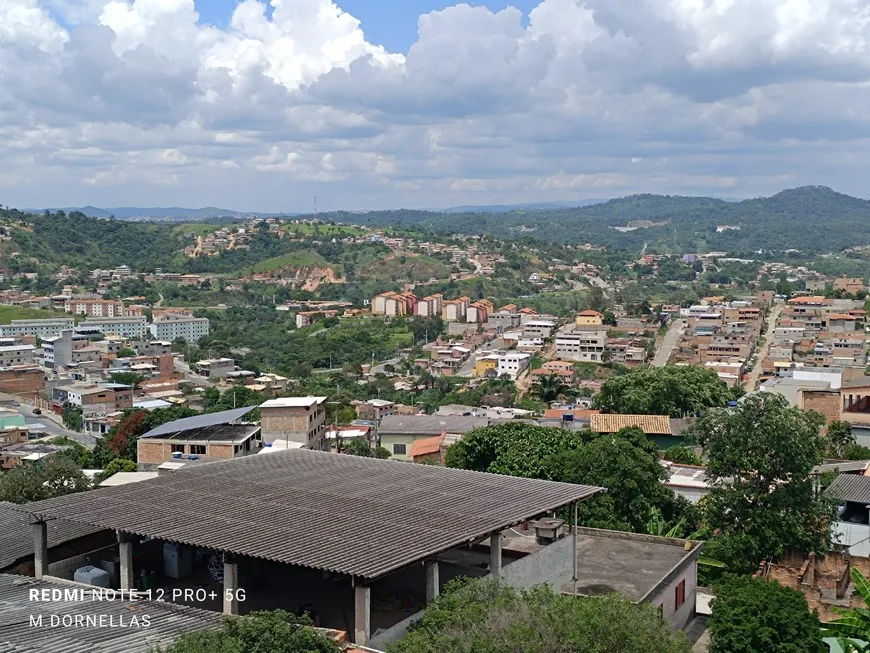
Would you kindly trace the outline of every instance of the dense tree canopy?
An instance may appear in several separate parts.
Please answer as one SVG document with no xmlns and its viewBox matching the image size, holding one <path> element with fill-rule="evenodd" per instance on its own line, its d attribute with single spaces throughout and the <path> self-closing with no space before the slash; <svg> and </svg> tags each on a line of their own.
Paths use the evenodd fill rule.
<svg viewBox="0 0 870 653">
<path fill-rule="evenodd" d="M 817 614 L 810 612 L 804 595 L 795 589 L 784 587 L 777 583 L 753 577 L 730 577 L 715 588 L 716 596 L 712 605 L 713 613 L 709 623 L 711 639 L 710 653 L 818 653 L 822 652 L 820 627 Z"/>
<path fill-rule="evenodd" d="M 50 456 L 36 463 L 20 465 L 0 476 L 0 500 L 15 503 L 26 503 L 84 491 L 91 489 L 91 483 L 83 474 L 81 468 L 68 458 L 57 456 Z"/>
<path fill-rule="evenodd" d="M 788 549 L 805 553 L 826 550 L 830 539 L 831 503 L 815 494 L 811 474 L 813 467 L 821 462 L 825 444 L 819 431 L 824 418 L 816 412 L 805 412 L 790 406 L 785 398 L 775 393 L 762 392 L 745 397 L 736 409 L 710 409 L 688 429 L 703 446 L 708 459 L 707 473 L 714 486 L 707 500 L 707 522 L 712 529 L 719 529 L 725 541 L 710 541 L 707 553 L 727 560 L 733 569 L 753 570 L 761 559 L 775 559 Z"/>
<path fill-rule="evenodd" d="M 698 520 L 694 509 L 660 482 L 666 477 L 664 468 L 659 464 L 657 447 L 638 429 L 629 428 L 610 435 L 538 426 L 517 422 L 472 430 L 447 450 L 446 466 L 496 473 L 605 487 L 609 491 L 589 499 L 581 504 L 578 516 L 582 524 L 593 527 L 644 532 L 651 510 L 656 509 L 670 522 L 684 519 L 689 528 Z"/>
<path fill-rule="evenodd" d="M 423 617 L 404 638 L 387 648 L 388 653 L 500 653 L 520 650 L 524 653 L 659 653 L 688 653 L 690 646 L 684 634 L 673 631 L 660 617 L 655 607 L 649 604 L 636 604 L 613 595 L 581 599 L 557 594 L 544 586 L 522 592 L 485 580 L 478 580 L 464 584 L 453 582 L 427 609 Z"/>
<path fill-rule="evenodd" d="M 731 392 L 715 371 L 695 366 L 666 366 L 661 368 L 655 367 L 636 368 L 624 375 L 611 377 L 604 382 L 599 393 L 594 399 L 593 407 L 605 411 L 624 414 L 668 415 L 672 417 L 681 417 L 707 408 L 725 406 L 732 397 Z"/>
</svg>

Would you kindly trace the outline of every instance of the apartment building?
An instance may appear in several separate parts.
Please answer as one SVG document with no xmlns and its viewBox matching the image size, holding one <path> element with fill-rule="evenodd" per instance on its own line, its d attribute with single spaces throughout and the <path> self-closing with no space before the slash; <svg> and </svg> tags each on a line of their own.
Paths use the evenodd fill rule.
<svg viewBox="0 0 870 653">
<path fill-rule="evenodd" d="M 167 314 L 150 325 L 150 335 L 158 340 L 171 341 L 182 339 L 189 343 L 194 343 L 209 335 L 210 329 L 209 319 L 176 314 Z"/>
<path fill-rule="evenodd" d="M 417 306 L 417 315 L 424 317 L 433 317 L 440 316 L 442 311 L 443 295 L 439 293 L 433 295 L 427 296 L 420 300 Z"/>
<path fill-rule="evenodd" d="M 556 323 L 548 320 L 532 320 L 522 324 L 522 338 L 526 339 L 531 338 L 535 338 L 546 339 L 551 337 L 556 327 Z"/>
<path fill-rule="evenodd" d="M 53 402 L 58 405 L 68 403 L 81 408 L 84 416 L 103 415 L 133 407 L 133 386 L 118 384 L 106 384 L 99 386 L 76 384 L 54 387 L 52 394 Z"/>
<path fill-rule="evenodd" d="M 105 335 L 113 334 L 125 338 L 137 340 L 141 340 L 150 335 L 146 318 L 143 316 L 131 316 L 129 317 L 90 317 L 80 323 L 79 330 L 85 332 L 89 331 L 101 333 Z"/>
<path fill-rule="evenodd" d="M 109 317 L 142 316 L 142 309 L 135 307 L 126 307 L 122 301 L 118 300 L 92 299 L 76 299 L 72 298 L 65 301 L 64 308 L 66 312 L 92 317 Z"/>
<path fill-rule="evenodd" d="M 264 443 L 270 443 L 279 440 L 298 443 L 309 449 L 328 450 L 325 434 L 326 429 L 325 406 L 326 397 L 291 397 L 271 399 L 260 405 L 262 437 Z"/>
<path fill-rule="evenodd" d="M 460 299 L 444 301 L 442 305 L 442 319 L 447 322 L 464 322 L 466 318 L 468 303 L 466 298 L 458 298 Z"/>
<path fill-rule="evenodd" d="M 556 355 L 559 359 L 581 362 L 601 362 L 607 341 L 607 330 L 579 330 L 570 326 L 559 331 L 556 336 Z"/>
<path fill-rule="evenodd" d="M 603 315 L 597 311 L 591 310 L 584 310 L 577 314 L 575 318 L 575 324 L 578 326 L 603 326 Z"/>
<path fill-rule="evenodd" d="M 73 318 L 50 318 L 48 319 L 20 320 L 11 320 L 11 323 L 7 325 L 0 325 L 0 337 L 25 336 L 35 336 L 40 338 L 44 338 L 57 335 L 64 330 L 73 330 L 75 327 L 75 322 Z"/>
<path fill-rule="evenodd" d="M 226 377 L 230 373 L 235 371 L 235 361 L 230 358 L 219 358 L 215 359 L 206 359 L 196 362 L 195 367 L 195 372 L 201 376 L 213 379 Z"/>
<path fill-rule="evenodd" d="M 855 294 L 859 292 L 867 290 L 867 286 L 863 278 L 851 278 L 843 276 L 833 280 L 833 290 L 845 292 L 851 294 Z"/>
<path fill-rule="evenodd" d="M 32 345 L 8 345 L 6 346 L 0 346 L 0 367 L 9 367 L 15 365 L 29 365 L 33 364 L 35 347 Z"/>
<path fill-rule="evenodd" d="M 398 293 L 391 291 L 375 296 L 372 300 L 372 315 L 384 315 L 390 317 L 395 317 L 416 314 L 416 310 L 418 301 L 416 296 L 412 293 Z"/>
<path fill-rule="evenodd" d="M 522 352 L 509 352 L 500 356 L 498 360 L 496 371 L 498 377 L 505 375 L 515 381 L 521 373 L 527 369 L 531 361 L 531 354 Z"/>
</svg>

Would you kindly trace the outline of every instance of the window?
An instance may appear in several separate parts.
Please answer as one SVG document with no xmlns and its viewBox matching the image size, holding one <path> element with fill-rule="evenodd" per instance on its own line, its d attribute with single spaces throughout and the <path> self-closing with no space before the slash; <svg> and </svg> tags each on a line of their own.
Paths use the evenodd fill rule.
<svg viewBox="0 0 870 653">
<path fill-rule="evenodd" d="M 190 454 L 197 455 L 206 455 L 206 445 L 190 445 Z"/>
<path fill-rule="evenodd" d="M 185 446 L 182 444 L 172 444 L 171 447 L 171 451 L 174 453 L 184 453 Z"/>
<path fill-rule="evenodd" d="M 398 444 L 398 443 L 393 445 L 393 455 L 406 455 L 406 444 Z"/>
<path fill-rule="evenodd" d="M 685 602 L 686 583 L 684 578 L 676 587 L 675 590 L 675 611 L 680 609 Z"/>
</svg>

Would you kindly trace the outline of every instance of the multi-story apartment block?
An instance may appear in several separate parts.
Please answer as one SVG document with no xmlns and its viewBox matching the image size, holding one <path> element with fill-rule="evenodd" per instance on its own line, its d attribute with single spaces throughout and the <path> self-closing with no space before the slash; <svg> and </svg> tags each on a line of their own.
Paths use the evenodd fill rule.
<svg viewBox="0 0 870 653">
<path fill-rule="evenodd" d="M 443 296 L 441 293 L 424 297 L 417 305 L 417 315 L 423 317 L 431 317 L 440 316 L 442 311 Z"/>
<path fill-rule="evenodd" d="M 843 276 L 833 280 L 833 291 L 841 291 L 852 294 L 867 290 L 867 285 L 863 278 L 851 278 Z"/>
<path fill-rule="evenodd" d="M 0 367 L 7 367 L 15 365 L 31 365 L 33 362 L 35 347 L 32 345 L 10 345 L 8 346 L 0 346 Z"/>
<path fill-rule="evenodd" d="M 209 335 L 210 324 L 208 318 L 198 318 L 185 315 L 167 314 L 157 321 L 150 325 L 150 333 L 155 339 L 166 341 L 173 341 L 180 338 L 184 339 L 187 343 L 197 342 L 202 338 Z"/>
<path fill-rule="evenodd" d="M 0 336 L 4 337 L 21 336 L 35 336 L 42 338 L 58 335 L 61 331 L 74 329 L 75 323 L 73 318 L 51 318 L 49 319 L 19 320 L 12 320 L 9 325 L 0 325 Z"/>
<path fill-rule="evenodd" d="M 519 375 L 528 367 L 531 361 L 531 353 L 515 352 L 509 352 L 499 356 L 496 371 L 498 377 L 506 375 L 512 380 L 516 380 Z"/>
<path fill-rule="evenodd" d="M 145 316 L 133 316 L 129 317 L 96 317 L 88 318 L 79 324 L 83 332 L 90 331 L 96 331 L 105 335 L 114 334 L 120 337 L 139 340 L 144 339 L 149 332 L 147 322 Z"/>
<path fill-rule="evenodd" d="M 116 300 L 92 299 L 76 299 L 72 298 L 65 301 L 64 307 L 66 312 L 71 313 L 94 317 L 109 317 L 142 316 L 142 309 L 135 307 L 126 307 L 122 301 Z"/>
<path fill-rule="evenodd" d="M 607 330 L 592 331 L 588 330 L 577 330 L 570 326 L 558 332 L 556 336 L 556 356 L 560 359 L 583 362 L 600 362 L 607 343 Z"/>
<path fill-rule="evenodd" d="M 264 443 L 270 443 L 276 440 L 299 443 L 310 449 L 327 450 L 325 407 L 326 397 L 291 397 L 272 399 L 260 405 L 262 437 Z"/>
</svg>

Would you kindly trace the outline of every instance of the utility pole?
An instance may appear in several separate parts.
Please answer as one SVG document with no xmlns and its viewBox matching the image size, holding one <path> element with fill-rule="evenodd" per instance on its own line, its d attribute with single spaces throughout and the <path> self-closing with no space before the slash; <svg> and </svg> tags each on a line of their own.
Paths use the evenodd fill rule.
<svg viewBox="0 0 870 653">
<path fill-rule="evenodd" d="M 315 221 L 317 218 L 317 197 L 315 194 L 314 199 L 314 212 L 313 217 Z"/>
</svg>

